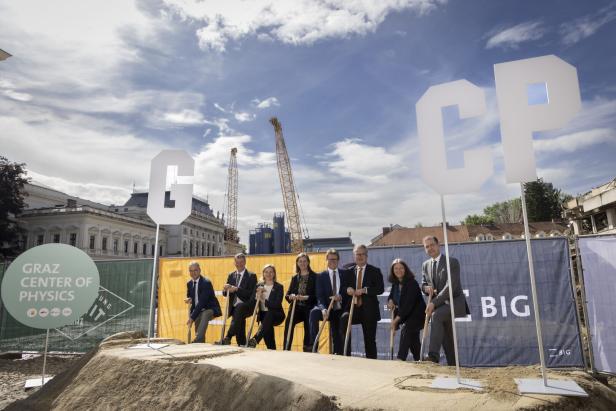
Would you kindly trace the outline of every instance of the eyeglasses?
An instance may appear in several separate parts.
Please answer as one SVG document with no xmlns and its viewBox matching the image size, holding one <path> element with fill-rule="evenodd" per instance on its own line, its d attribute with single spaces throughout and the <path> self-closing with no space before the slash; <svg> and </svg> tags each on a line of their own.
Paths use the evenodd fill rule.
<svg viewBox="0 0 616 411">
<path fill-rule="evenodd" d="M 368 254 L 366 253 L 355 253 L 356 256 L 365 256 Z"/>
</svg>

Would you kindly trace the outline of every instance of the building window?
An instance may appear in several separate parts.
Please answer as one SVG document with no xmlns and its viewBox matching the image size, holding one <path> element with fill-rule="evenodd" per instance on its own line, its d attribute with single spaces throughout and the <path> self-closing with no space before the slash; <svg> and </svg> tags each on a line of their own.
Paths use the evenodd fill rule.
<svg viewBox="0 0 616 411">
<path fill-rule="evenodd" d="M 142 251 L 144 256 L 147 255 L 147 244 L 144 243 L 142 246 Z"/>
<path fill-rule="evenodd" d="M 128 254 L 129 245 L 129 241 L 127 240 L 125 240 L 124 243 L 124 253 L 127 254 Z"/>
<path fill-rule="evenodd" d="M 187 229 L 185 226 L 183 229 L 183 234 L 187 234 Z"/>
<path fill-rule="evenodd" d="M 60 243 L 60 234 L 54 234 L 53 237 L 53 242 L 56 243 Z"/>
<path fill-rule="evenodd" d="M 69 238 L 69 243 L 70 245 L 75 247 L 76 246 L 77 234 L 78 233 L 70 233 Z"/>
<path fill-rule="evenodd" d="M 510 240 L 512 239 L 512 235 L 508 233 L 506 233 L 503 235 L 503 239 L 506 240 Z"/>
<path fill-rule="evenodd" d="M 138 244 L 139 243 L 135 242 L 134 241 L 133 254 L 137 255 L 138 251 Z"/>
<path fill-rule="evenodd" d="M 206 244 L 202 243 L 201 248 L 201 255 L 205 255 L 205 245 Z"/>
<path fill-rule="evenodd" d="M 193 231 L 194 230 L 190 229 L 190 235 L 193 235 Z"/>
<path fill-rule="evenodd" d="M 119 240 L 117 239 L 113 239 L 113 251 L 116 255 L 118 252 Z"/>
<path fill-rule="evenodd" d="M 483 241 L 485 240 L 485 236 L 482 234 L 480 234 L 476 236 L 476 241 Z M 270 233 L 265 233 L 268 234 Z"/>
<path fill-rule="evenodd" d="M 153 243 L 151 246 L 151 255 L 153 256 L 155 252 L 155 246 Z"/>
<path fill-rule="evenodd" d="M 37 236 L 37 245 L 42 245 L 44 242 L 44 236 L 45 235 L 41 234 Z"/>
<path fill-rule="evenodd" d="M 545 233 L 542 231 L 541 231 L 537 233 L 536 236 L 538 238 L 543 238 L 545 237 Z"/>
<path fill-rule="evenodd" d="M 90 250 L 94 250 L 95 246 L 95 240 L 96 236 L 95 235 L 91 235 L 89 239 L 89 246 Z"/>
<path fill-rule="evenodd" d="M 102 242 L 102 250 L 105 251 L 107 250 L 107 243 L 108 239 L 107 237 L 103 237 Z"/>
<path fill-rule="evenodd" d="M 494 240 L 493 235 L 491 234 L 487 234 L 486 236 L 486 240 L 490 241 Z"/>
</svg>

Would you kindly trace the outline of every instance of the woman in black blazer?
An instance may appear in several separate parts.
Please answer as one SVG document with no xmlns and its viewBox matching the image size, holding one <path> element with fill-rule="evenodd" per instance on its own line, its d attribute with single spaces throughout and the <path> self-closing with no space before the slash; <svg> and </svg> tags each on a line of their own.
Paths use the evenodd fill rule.
<svg viewBox="0 0 616 411">
<path fill-rule="evenodd" d="M 255 336 L 248 341 L 248 346 L 253 348 L 257 346 L 263 338 L 267 348 L 274 350 L 276 349 L 274 326 L 280 325 L 284 321 L 285 315 L 282 306 L 282 301 L 284 292 L 281 284 L 276 281 L 276 270 L 273 265 L 268 264 L 263 267 L 261 282 L 257 285 L 255 297 L 256 302 L 260 304 L 258 318 L 260 326 Z"/>
<path fill-rule="evenodd" d="M 401 360 L 406 361 L 410 349 L 415 361 L 420 360 L 420 351 L 421 345 L 419 337 L 419 333 L 423 326 L 426 306 L 419 286 L 407 264 L 402 259 L 395 259 L 392 263 L 389 275 L 389 280 L 392 285 L 390 294 L 388 298 L 388 306 L 390 310 L 394 308 L 394 319 L 391 325 L 392 329 L 398 329 L 401 325 L 399 348 L 397 358 Z"/>
<path fill-rule="evenodd" d="M 285 320 L 284 342 L 283 349 L 287 348 L 287 336 L 289 327 L 291 327 L 290 338 L 292 344 L 295 325 L 300 322 L 304 322 L 303 352 L 312 352 L 313 342 L 311 338 L 309 323 L 310 312 L 317 302 L 316 295 L 316 273 L 311 269 L 309 256 L 302 252 L 296 256 L 296 274 L 292 277 L 290 285 L 286 295 L 287 302 L 291 305 L 293 300 L 297 300 L 294 314 L 294 318 L 290 318 L 291 308 L 289 308 L 289 315 Z"/>
</svg>

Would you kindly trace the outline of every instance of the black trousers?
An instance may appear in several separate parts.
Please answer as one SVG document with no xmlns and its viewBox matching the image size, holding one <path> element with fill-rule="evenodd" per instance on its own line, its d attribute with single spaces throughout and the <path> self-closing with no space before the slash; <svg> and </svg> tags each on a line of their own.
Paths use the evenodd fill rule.
<svg viewBox="0 0 616 411">
<path fill-rule="evenodd" d="M 352 320 L 352 324 L 361 324 L 363 333 L 366 358 L 377 359 L 377 354 L 376 335 L 378 318 L 374 314 L 368 310 L 365 310 L 363 305 L 359 307 L 355 306 Z M 341 317 L 340 322 L 341 332 L 344 338 L 348 324 L 349 312 L 344 312 Z M 347 350 L 347 355 L 350 355 L 351 338 L 349 338 L 349 346 Z"/>
<path fill-rule="evenodd" d="M 344 334 L 341 334 L 340 321 L 342 310 L 331 310 L 328 320 L 330 323 L 330 331 L 333 342 L 333 353 L 339 355 L 343 355 Z M 323 315 L 321 309 L 315 306 L 310 312 L 310 316 L 311 338 L 314 344 L 315 339 L 319 329 L 319 322 L 323 320 Z"/>
<path fill-rule="evenodd" d="M 246 303 L 242 302 L 235 306 L 233 311 L 231 323 L 228 330 L 227 334 L 227 338 L 231 339 L 234 335 L 236 337 L 236 341 L 239 346 L 244 346 L 246 343 L 246 318 L 252 315 L 252 306 Z"/>
<path fill-rule="evenodd" d="M 419 335 L 419 330 L 412 329 L 406 324 L 400 329 L 400 335 L 399 348 L 397 358 L 401 360 L 406 361 L 410 350 L 414 360 L 419 362 L 420 358 L 420 353 L 421 345 Z"/>
<path fill-rule="evenodd" d="M 312 307 L 297 304 L 295 308 L 294 318 L 292 320 L 291 317 L 290 310 L 285 322 L 283 350 L 286 350 L 287 344 L 287 337 L 289 326 L 291 327 L 289 346 L 292 345 L 295 325 L 298 323 L 303 322 L 304 326 L 304 332 L 303 345 L 304 351 L 311 351 L 313 342 L 311 336 L 309 322 L 310 312 Z"/>
<path fill-rule="evenodd" d="M 258 319 L 260 323 L 259 329 L 254 337 L 258 344 L 262 338 L 264 340 L 267 348 L 272 350 L 276 350 L 276 345 L 274 327 L 282 323 L 285 316 L 283 312 L 277 311 L 260 311 L 258 315 Z"/>
</svg>

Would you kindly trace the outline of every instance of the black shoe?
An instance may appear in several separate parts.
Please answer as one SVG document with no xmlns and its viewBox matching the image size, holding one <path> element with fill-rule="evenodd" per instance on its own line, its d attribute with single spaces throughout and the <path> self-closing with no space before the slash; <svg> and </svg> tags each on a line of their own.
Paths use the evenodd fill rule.
<svg viewBox="0 0 616 411">
<path fill-rule="evenodd" d="M 437 353 L 430 352 L 426 358 L 427 361 L 430 361 L 438 364 L 440 361 L 440 355 Z"/>
<path fill-rule="evenodd" d="M 312 352 L 312 350 L 313 346 L 309 345 L 304 345 L 303 348 L 303 352 Z"/>
<path fill-rule="evenodd" d="M 247 344 L 247 347 L 251 348 L 255 348 L 258 344 L 258 343 L 255 338 L 250 338 Z"/>
<path fill-rule="evenodd" d="M 231 338 L 227 337 L 226 336 L 223 340 L 215 342 L 215 345 L 230 345 L 231 343 Z"/>
</svg>

